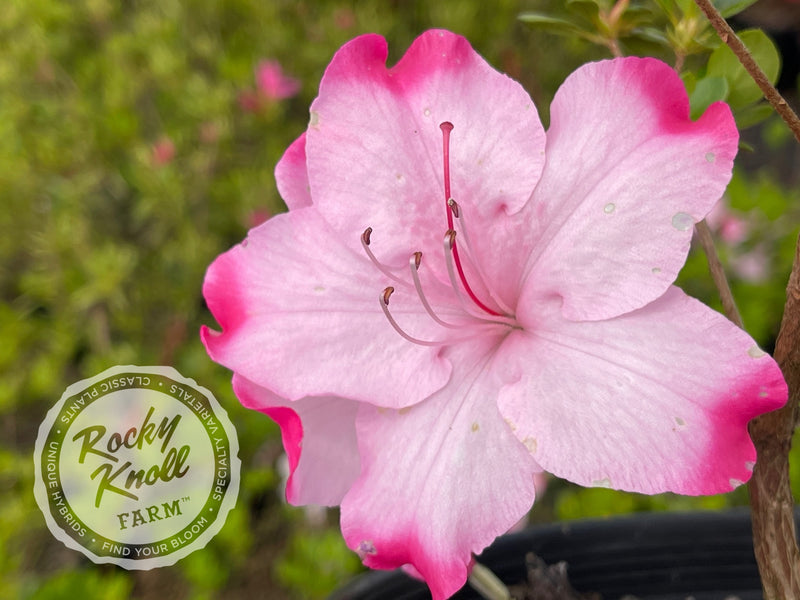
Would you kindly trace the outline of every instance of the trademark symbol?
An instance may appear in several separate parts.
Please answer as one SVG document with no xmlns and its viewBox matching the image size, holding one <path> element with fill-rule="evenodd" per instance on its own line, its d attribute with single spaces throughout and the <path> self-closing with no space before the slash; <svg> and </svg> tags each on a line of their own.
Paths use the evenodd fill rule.
<svg viewBox="0 0 800 600">
<path fill-rule="evenodd" d="M 188 502 L 190 499 L 190 497 L 186 496 L 184 497 L 182 497 L 181 500 L 183 502 Z"/>
</svg>

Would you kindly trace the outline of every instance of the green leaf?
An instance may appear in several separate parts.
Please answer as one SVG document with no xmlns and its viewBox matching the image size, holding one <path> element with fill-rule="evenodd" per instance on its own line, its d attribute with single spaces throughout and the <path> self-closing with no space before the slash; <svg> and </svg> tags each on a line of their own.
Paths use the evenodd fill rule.
<svg viewBox="0 0 800 600">
<path fill-rule="evenodd" d="M 698 81 L 697 76 L 691 71 L 685 71 L 679 75 L 683 82 L 689 96 L 691 96 L 695 89 Z"/>
<path fill-rule="evenodd" d="M 599 19 L 599 15 L 601 7 L 599 3 L 593 0 L 569 0 L 565 5 L 570 12 L 583 18 L 590 22 L 597 22 Z"/>
<path fill-rule="evenodd" d="M 524 13 L 519 15 L 520 20 L 534 27 L 541 27 L 554 34 L 567 35 L 583 34 L 584 33 L 579 26 L 566 20 L 537 13 Z"/>
<path fill-rule="evenodd" d="M 729 91 L 729 87 L 725 78 L 720 76 L 708 76 L 698 81 L 690 95 L 691 119 L 698 119 L 712 103 L 717 101 L 724 100 L 727 96 Z"/>
<path fill-rule="evenodd" d="M 661 29 L 654 27 L 639 27 L 630 32 L 630 36 L 646 41 L 656 43 L 663 46 L 669 47 L 669 41 L 667 37 Z"/>
<path fill-rule="evenodd" d="M 774 113 L 772 106 L 767 103 L 763 102 L 749 105 L 735 111 L 734 115 L 738 129 L 744 129 L 753 126 L 764 121 L 770 117 Z"/>
<path fill-rule="evenodd" d="M 759 100 L 762 96 L 762 92 L 727 45 L 720 45 L 711 55 L 708 62 L 707 72 L 709 76 L 722 76 L 727 80 L 729 87 L 728 103 L 734 108 L 739 108 Z M 780 58 L 774 44 L 762 30 L 748 30 L 740 33 L 739 36 L 769 79 L 773 84 L 777 79 L 780 68 Z"/>
<path fill-rule="evenodd" d="M 675 2 L 678 6 L 683 14 L 686 14 L 695 9 L 696 7 L 694 0 L 675 0 Z"/>
<path fill-rule="evenodd" d="M 737 14 L 757 1 L 758 0 L 712 0 L 712 3 L 717 9 L 723 17 L 727 18 Z"/>
</svg>

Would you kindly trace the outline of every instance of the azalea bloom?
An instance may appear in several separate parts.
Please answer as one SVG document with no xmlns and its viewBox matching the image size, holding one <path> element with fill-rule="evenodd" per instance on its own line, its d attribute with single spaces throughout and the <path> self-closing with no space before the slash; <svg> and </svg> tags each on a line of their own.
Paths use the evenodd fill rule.
<svg viewBox="0 0 800 600">
<path fill-rule="evenodd" d="M 151 149 L 151 155 L 153 164 L 159 167 L 170 163 L 174 158 L 176 150 L 174 143 L 169 137 L 164 136 L 155 143 Z"/>
<path fill-rule="evenodd" d="M 257 88 L 262 95 L 271 100 L 278 100 L 288 98 L 297 94 L 300 88 L 300 82 L 296 79 L 285 75 L 279 62 L 274 60 L 268 60 L 259 62 L 255 72 Z"/>
<path fill-rule="evenodd" d="M 716 233 L 723 242 L 733 246 L 738 245 L 747 239 L 750 233 L 750 225 L 746 219 L 738 213 L 728 208 L 724 202 L 719 202 L 706 217 L 706 222 Z"/>
<path fill-rule="evenodd" d="M 336 54 L 323 77 L 307 131 L 289 147 L 276 169 L 277 185 L 290 210 L 269 220 L 209 267 L 204 286 L 205 299 L 223 331 L 201 330 L 209 356 L 234 371 L 234 390 L 243 404 L 267 414 L 280 425 L 291 471 L 286 494 L 293 504 L 341 505 L 341 527 L 347 543 L 371 568 L 407 567 L 425 578 L 435 599 L 447 598 L 465 583 L 473 556 L 518 522 L 534 503 L 534 478 L 543 470 L 586 486 L 604 486 L 647 493 L 713 494 L 732 490 L 750 477 L 757 456 L 746 429 L 750 418 L 783 405 L 788 393 L 778 367 L 745 332 L 672 285 L 688 253 L 693 225 L 711 210 L 729 180 L 739 137 L 728 106 L 717 102 L 693 123 L 682 82 L 668 66 L 654 59 L 625 58 L 584 65 L 565 81 L 552 103 L 550 128 L 545 134 L 532 101 L 519 84 L 492 69 L 463 38 L 441 30 L 420 35 L 397 65 L 386 69 L 387 45 L 379 35 L 358 36 Z"/>
</svg>

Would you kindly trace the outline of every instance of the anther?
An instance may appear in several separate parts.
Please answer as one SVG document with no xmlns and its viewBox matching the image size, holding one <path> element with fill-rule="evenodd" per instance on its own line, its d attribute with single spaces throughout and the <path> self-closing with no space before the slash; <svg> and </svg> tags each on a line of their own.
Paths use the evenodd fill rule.
<svg viewBox="0 0 800 600">
<path fill-rule="evenodd" d="M 404 331 L 397 323 L 392 316 L 388 307 L 389 303 L 389 299 L 394 292 L 394 288 L 390 286 L 383 290 L 379 297 L 379 301 L 382 311 L 392 327 L 406 340 L 415 344 L 425 346 L 440 346 L 443 342 L 428 341 L 419 339 L 411 336 Z"/>
<path fill-rule="evenodd" d="M 371 234 L 373 230 L 371 227 L 367 227 L 363 233 L 362 234 L 361 239 L 364 244 L 368 246 L 370 245 L 371 238 Z"/>
<path fill-rule="evenodd" d="M 456 201 L 452 198 L 447 199 L 447 204 L 450 209 L 455 217 L 455 218 L 459 218 L 459 206 Z"/>
</svg>

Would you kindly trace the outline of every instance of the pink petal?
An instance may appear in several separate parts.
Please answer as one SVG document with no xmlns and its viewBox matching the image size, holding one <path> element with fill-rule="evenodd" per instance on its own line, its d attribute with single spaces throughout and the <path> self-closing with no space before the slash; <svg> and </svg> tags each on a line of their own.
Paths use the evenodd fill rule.
<svg viewBox="0 0 800 600">
<path fill-rule="evenodd" d="M 275 168 L 275 177 L 278 190 L 282 198 L 290 210 L 306 207 L 312 204 L 306 164 L 306 155 L 305 150 L 306 134 L 302 133 L 287 149 Z"/>
<path fill-rule="evenodd" d="M 540 469 L 524 447 L 513 436 L 499 415 L 495 402 L 497 384 L 491 373 L 493 343 L 482 339 L 470 348 L 461 348 L 451 360 L 463 368 L 447 387 L 424 402 L 400 411 L 386 411 L 363 405 L 357 416 L 356 425 L 362 459 L 362 474 L 341 503 L 342 530 L 349 547 L 359 553 L 366 566 L 389 570 L 409 563 L 428 582 L 434 599 L 448 598 L 465 583 L 471 563 L 472 553 L 477 553 L 510 528 L 526 513 L 534 499 L 534 476 Z"/>
<path fill-rule="evenodd" d="M 501 217 L 517 211 L 527 202 L 543 168 L 544 133 L 532 100 L 519 84 L 491 68 L 470 46 L 464 38 L 445 31 L 429 31 L 417 38 L 397 66 L 386 69 L 387 47 L 384 39 L 376 35 L 361 36 L 345 45 L 335 55 L 322 80 L 319 95 L 312 105 L 307 147 L 309 174 L 315 206 L 352 247 L 358 245 L 358 234 L 367 226 L 373 226 L 377 253 L 383 250 L 386 262 L 402 261 L 418 250 L 431 257 L 441 255 L 442 238 L 446 228 L 441 122 L 454 123 L 450 151 L 451 191 L 474 229 L 473 240 L 496 289 L 510 299 L 521 268 L 515 261 L 500 260 L 504 249 L 517 248 Z M 440 263 L 434 267 L 440 275 L 445 270 Z"/>
<path fill-rule="evenodd" d="M 204 293 L 208 306 L 224 330 L 221 334 L 204 327 L 200 333 L 210 357 L 224 366 L 292 401 L 308 396 L 340 396 L 396 408 L 414 404 L 444 386 L 450 377 L 451 366 L 440 354 L 440 348 L 410 344 L 394 331 L 380 310 L 378 297 L 386 283 L 376 276 L 375 268 L 367 259 L 348 250 L 312 207 L 278 215 L 250 233 L 246 241 L 217 258 L 206 274 Z M 397 289 L 398 305 L 410 306 L 422 313 L 402 314 L 403 324 L 430 340 L 440 329 L 424 312 L 413 290 Z"/>
<path fill-rule="evenodd" d="M 286 400 L 238 375 L 234 375 L 233 384 L 234 392 L 245 407 L 261 411 L 280 425 L 284 447 L 289 458 L 290 472 L 286 490 L 287 501 L 296 505 L 312 504 L 329 506 L 338 505 L 360 473 L 360 462 L 355 427 L 355 420 L 358 402 L 334 397 L 305 398 L 292 402 Z"/>
<path fill-rule="evenodd" d="M 727 492 L 749 478 L 757 455 L 746 430 L 749 419 L 784 405 L 788 391 L 774 359 L 760 351 L 751 338 L 717 313 L 672 286 L 662 298 L 639 310 L 608 321 L 577 323 L 561 318 L 556 301 L 525 326 L 532 334 L 513 334 L 505 343 L 509 345 L 506 377 L 512 382 L 500 392 L 499 408 L 518 438 L 534 449 L 533 457 L 549 472 L 582 485 L 605 486 L 650 494 L 668 491 L 691 495 Z"/>
<path fill-rule="evenodd" d="M 686 259 L 694 224 L 704 217 L 721 196 L 731 176 L 732 162 L 737 150 L 738 132 L 729 108 L 724 103 L 713 103 L 699 121 L 690 121 L 688 99 L 681 80 L 668 65 L 654 59 L 626 58 L 584 65 L 572 74 L 559 89 L 551 107 L 551 126 L 547 133 L 547 165 L 532 200 L 549 228 L 543 233 L 538 251 L 532 256 L 522 303 L 531 302 L 530 296 L 561 295 L 564 316 L 570 319 L 600 320 L 639 308 L 661 295 L 670 286 Z"/>
</svg>

